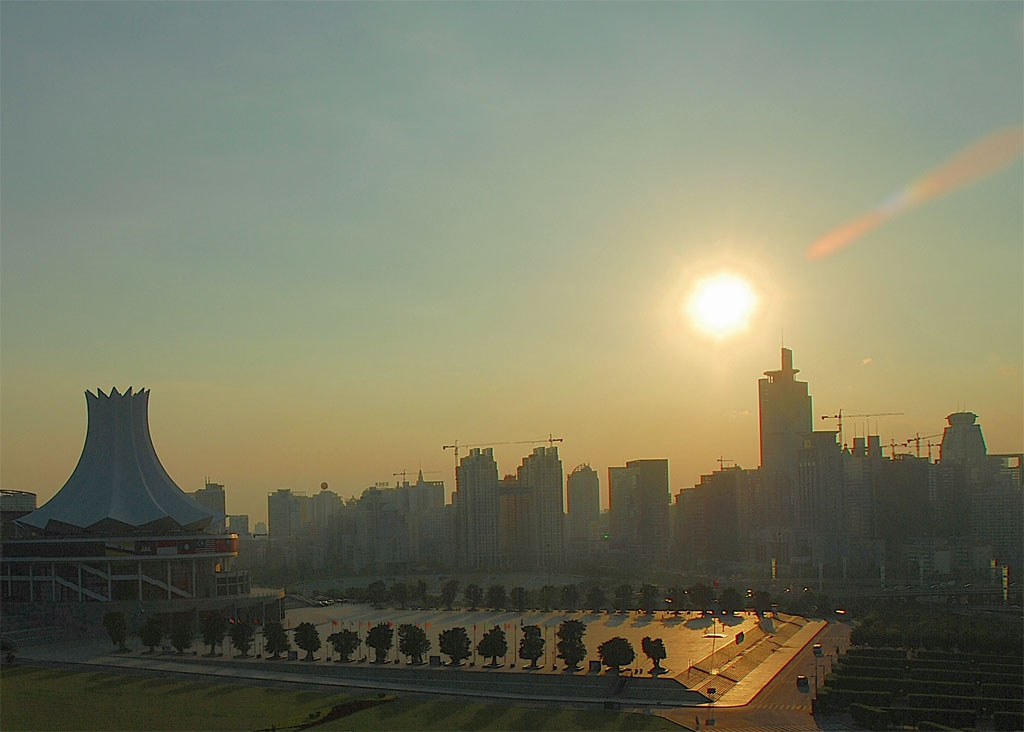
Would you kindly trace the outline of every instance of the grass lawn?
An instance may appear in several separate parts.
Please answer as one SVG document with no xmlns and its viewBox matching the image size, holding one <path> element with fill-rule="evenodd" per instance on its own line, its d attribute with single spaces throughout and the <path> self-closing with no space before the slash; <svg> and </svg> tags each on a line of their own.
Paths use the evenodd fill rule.
<svg viewBox="0 0 1024 732">
<path fill-rule="evenodd" d="M 361 693 L 351 695 L 154 678 L 105 673 L 67 671 L 17 666 L 0 670 L 0 727 L 4 732 L 22 730 L 258 730 L 274 726 L 279 730 L 307 721 L 310 713 L 326 713 L 337 704 L 374 695 Z M 646 715 L 598 711 L 542 709 L 398 698 L 312 728 L 316 730 L 659 730 L 681 729 L 665 719 Z"/>
<path fill-rule="evenodd" d="M 446 701 L 425 701 L 405 699 L 397 699 L 390 703 L 361 711 L 317 727 L 316 730 L 555 730 L 563 731 L 584 730 L 682 730 L 679 726 L 664 718 L 642 714 L 545 708 L 538 709 L 480 704 L 463 704 Z"/>
<path fill-rule="evenodd" d="M 334 705 L 353 698 L 349 695 L 252 687 L 238 685 L 151 678 L 117 674 L 67 671 L 16 666 L 3 668 L 0 678 L 0 727 L 4 730 L 155 730 L 254 730 L 298 724 L 317 710 L 327 711 Z"/>
</svg>

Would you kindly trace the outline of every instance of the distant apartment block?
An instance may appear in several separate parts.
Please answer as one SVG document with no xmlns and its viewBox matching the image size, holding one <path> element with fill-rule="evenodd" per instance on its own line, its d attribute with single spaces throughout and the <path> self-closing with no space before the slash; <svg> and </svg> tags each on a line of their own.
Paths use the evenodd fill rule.
<svg viewBox="0 0 1024 732">
<path fill-rule="evenodd" d="M 459 565 L 465 568 L 480 568 L 497 566 L 499 562 L 498 539 L 498 472 L 491 448 L 472 448 L 469 454 L 461 460 L 456 472 L 456 490 L 454 495 L 456 542 Z"/>
</svg>

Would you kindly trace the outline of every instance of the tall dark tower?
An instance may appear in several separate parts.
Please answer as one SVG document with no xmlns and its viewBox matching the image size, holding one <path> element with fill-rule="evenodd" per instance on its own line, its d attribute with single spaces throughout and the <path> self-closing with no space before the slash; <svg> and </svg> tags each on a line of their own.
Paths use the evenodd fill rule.
<svg viewBox="0 0 1024 732">
<path fill-rule="evenodd" d="M 792 350 L 781 348 L 781 369 L 763 372 L 766 377 L 758 380 L 760 447 L 761 467 L 767 471 L 784 473 L 795 477 L 797 470 L 797 454 L 803 446 L 803 436 L 813 431 L 811 399 L 808 393 L 808 384 L 794 379 L 799 370 L 793 368 Z"/>
</svg>

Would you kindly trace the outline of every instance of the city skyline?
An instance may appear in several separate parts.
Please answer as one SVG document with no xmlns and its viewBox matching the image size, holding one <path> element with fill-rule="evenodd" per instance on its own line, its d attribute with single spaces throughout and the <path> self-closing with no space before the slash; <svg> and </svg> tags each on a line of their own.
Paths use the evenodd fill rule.
<svg viewBox="0 0 1024 732">
<path fill-rule="evenodd" d="M 385 4 L 236 5 L 4 3 L 3 13 L 2 197 L 0 487 L 52 497 L 72 473 L 85 436 L 84 390 L 151 389 L 150 425 L 161 462 L 185 492 L 224 483 L 228 513 L 264 520 L 267 494 L 284 487 L 313 494 L 322 481 L 346 497 L 420 467 L 454 491 L 454 456 L 441 445 L 557 438 L 565 475 L 582 462 L 595 467 L 606 507 L 608 468 L 639 459 L 669 459 L 670 492 L 693 486 L 722 459 L 758 467 L 757 378 L 778 366 L 778 347 L 792 348 L 813 400 L 813 429 L 835 429 L 822 414 L 903 412 L 878 422 L 882 443 L 942 432 L 947 413 L 976 412 L 992 453 L 1019 451 L 1024 440 L 1021 159 L 964 188 L 904 211 L 842 251 L 811 262 L 803 255 L 811 244 L 986 136 L 1022 124 L 1024 11 L 1019 4 L 431 5 Z M 757 295 L 746 323 L 731 338 L 707 334 L 688 319 L 685 304 L 698 282 L 725 271 L 742 277 Z M 513 472 L 531 445 L 494 445 L 500 475 Z M 853 419 L 843 432 L 867 431 Z"/>
</svg>

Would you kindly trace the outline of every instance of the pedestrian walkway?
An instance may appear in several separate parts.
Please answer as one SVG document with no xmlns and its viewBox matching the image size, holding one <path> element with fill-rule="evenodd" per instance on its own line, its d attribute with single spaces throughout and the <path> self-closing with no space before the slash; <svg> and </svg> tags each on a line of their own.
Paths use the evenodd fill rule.
<svg viewBox="0 0 1024 732">
<path fill-rule="evenodd" d="M 825 620 L 813 620 L 808 622 L 758 665 L 748 673 L 715 702 L 716 707 L 734 707 L 747 705 L 788 663 L 791 659 L 828 625 Z"/>
</svg>

